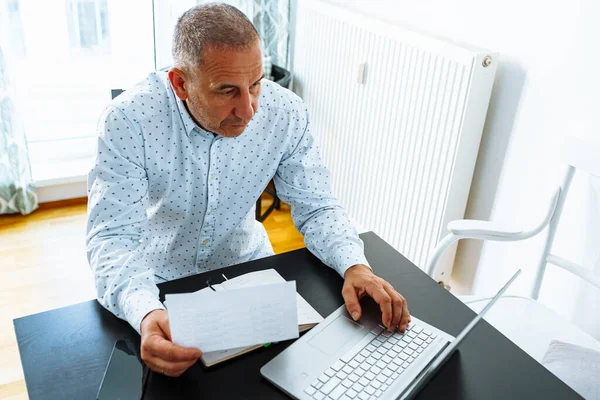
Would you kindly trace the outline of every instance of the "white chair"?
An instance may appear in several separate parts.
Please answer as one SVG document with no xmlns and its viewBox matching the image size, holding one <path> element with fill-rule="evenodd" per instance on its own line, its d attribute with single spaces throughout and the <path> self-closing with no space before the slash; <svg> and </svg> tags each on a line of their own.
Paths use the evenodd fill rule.
<svg viewBox="0 0 600 400">
<path fill-rule="evenodd" d="M 504 229 L 493 222 L 473 220 L 457 220 L 448 224 L 449 234 L 441 240 L 431 257 L 426 270 L 429 276 L 434 277 L 438 263 L 445 250 L 460 239 L 472 239 L 498 241 L 517 241 L 527 239 L 540 233 L 547 227 L 547 237 L 543 252 L 537 267 L 536 277 L 530 297 L 512 296 L 504 296 L 490 309 L 485 319 L 497 329 L 540 363 L 551 341 L 556 340 L 575 344 L 600 351 L 600 342 L 545 306 L 537 302 L 547 263 L 558 266 L 582 278 L 600 289 L 600 277 L 593 274 L 590 270 L 550 253 L 567 194 L 576 169 L 600 176 L 600 145 L 591 146 L 589 141 L 579 138 L 569 138 L 565 148 L 568 167 L 562 183 L 553 196 L 545 219 L 534 229 L 529 231 Z M 465 296 L 460 299 L 478 313 L 487 303 L 488 298 L 479 298 L 472 296 Z"/>
</svg>

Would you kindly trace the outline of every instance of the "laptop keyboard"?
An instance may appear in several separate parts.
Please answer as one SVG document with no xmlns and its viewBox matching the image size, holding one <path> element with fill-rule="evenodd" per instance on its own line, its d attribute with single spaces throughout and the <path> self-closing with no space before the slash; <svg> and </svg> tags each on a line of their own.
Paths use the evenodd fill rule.
<svg viewBox="0 0 600 400">
<path fill-rule="evenodd" d="M 376 337 L 369 341 L 369 335 L 327 369 L 323 374 L 304 390 L 306 394 L 317 400 L 344 400 L 355 399 L 366 400 L 379 398 L 389 387 L 434 340 L 438 336 L 416 324 L 410 326 L 403 335 L 399 332 L 391 333 L 379 325 L 371 331 Z"/>
</svg>

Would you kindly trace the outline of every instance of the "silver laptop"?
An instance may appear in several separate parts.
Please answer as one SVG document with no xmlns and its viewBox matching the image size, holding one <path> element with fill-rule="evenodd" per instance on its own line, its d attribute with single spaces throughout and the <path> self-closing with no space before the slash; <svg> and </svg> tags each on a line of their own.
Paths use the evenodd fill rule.
<svg viewBox="0 0 600 400">
<path fill-rule="evenodd" d="M 298 399 L 334 400 L 343 399 L 408 399 L 414 397 L 449 358 L 464 338 L 522 271 L 518 270 L 481 312 L 460 333 L 456 338 L 411 315 L 412 321 L 405 333 L 386 331 L 381 324 L 381 312 L 379 306 L 371 299 L 362 299 L 363 314 L 359 322 L 354 322 L 348 314 L 345 306 L 340 307 L 314 328 L 261 368 L 261 375 L 292 397 Z"/>
</svg>

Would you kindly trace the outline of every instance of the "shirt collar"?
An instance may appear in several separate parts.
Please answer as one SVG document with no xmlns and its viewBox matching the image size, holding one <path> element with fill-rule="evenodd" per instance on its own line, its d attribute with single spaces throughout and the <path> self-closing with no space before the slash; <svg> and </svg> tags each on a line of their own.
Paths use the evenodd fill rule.
<svg viewBox="0 0 600 400">
<path fill-rule="evenodd" d="M 188 136 L 190 135 L 192 131 L 196 128 L 200 131 L 205 131 L 198 126 L 189 113 L 185 104 L 180 98 L 175 95 L 176 99 L 177 107 L 185 128 L 185 130 Z"/>
</svg>

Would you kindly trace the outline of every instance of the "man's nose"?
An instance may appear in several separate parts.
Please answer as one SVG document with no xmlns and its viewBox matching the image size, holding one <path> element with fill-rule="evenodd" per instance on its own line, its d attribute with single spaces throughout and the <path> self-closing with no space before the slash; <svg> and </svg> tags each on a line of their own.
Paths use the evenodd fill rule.
<svg viewBox="0 0 600 400">
<path fill-rule="evenodd" d="M 247 91 L 239 95 L 238 101 L 236 105 L 234 113 L 235 113 L 236 117 L 244 119 L 245 121 L 249 121 L 253 116 L 255 112 L 253 101 L 253 96 Z"/>
</svg>

